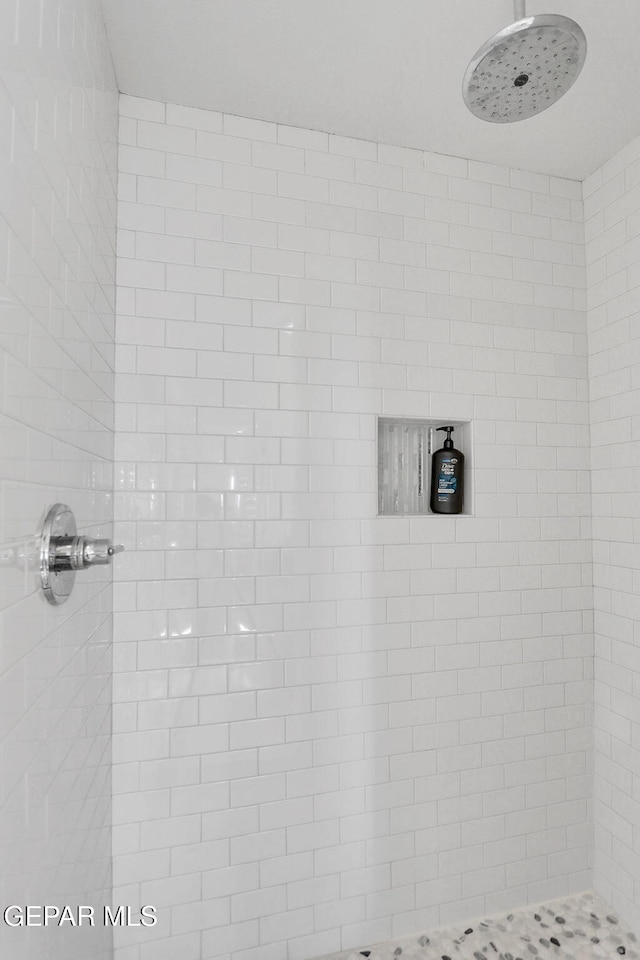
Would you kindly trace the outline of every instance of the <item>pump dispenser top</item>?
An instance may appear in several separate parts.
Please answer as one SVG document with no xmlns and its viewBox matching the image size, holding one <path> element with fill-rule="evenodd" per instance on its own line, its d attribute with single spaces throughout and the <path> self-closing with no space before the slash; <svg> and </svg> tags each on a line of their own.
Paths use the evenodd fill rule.
<svg viewBox="0 0 640 960">
<path fill-rule="evenodd" d="M 451 437 L 452 432 L 455 428 L 452 426 L 444 426 L 436 429 L 439 431 L 447 432 L 447 436 L 444 442 L 443 448 L 448 450 L 453 449 L 453 441 Z"/>
</svg>

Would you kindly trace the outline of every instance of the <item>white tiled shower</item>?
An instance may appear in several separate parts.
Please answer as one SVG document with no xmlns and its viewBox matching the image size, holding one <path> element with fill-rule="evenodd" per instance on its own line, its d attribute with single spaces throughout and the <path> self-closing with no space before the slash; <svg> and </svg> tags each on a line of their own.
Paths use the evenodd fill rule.
<svg viewBox="0 0 640 960">
<path fill-rule="evenodd" d="M 590 514 L 584 249 L 580 183 L 126 97 L 121 99 L 118 256 L 116 498 L 117 536 L 131 548 L 115 571 L 114 829 L 116 901 L 161 898 L 172 916 L 165 955 L 261 957 L 309 957 L 589 886 L 592 665 Z M 474 427 L 474 517 L 377 518 L 376 415 L 471 420 Z M 139 931 L 124 931 L 116 955 L 135 958 Z M 161 949 L 145 932 L 141 957 Z"/>
<path fill-rule="evenodd" d="M 638 329 L 640 142 L 634 142 L 583 184 L 545 175 L 125 96 L 120 97 L 117 311 L 113 357 L 112 305 L 116 89 L 97 6 L 63 0 L 56 55 L 38 54 L 49 73 L 31 75 L 40 7 L 22 0 L 8 35 L 22 53 L 3 90 L 14 137 L 2 165 L 11 176 L 2 209 L 7 307 L 3 309 L 5 463 L 2 490 L 3 569 L 3 712 L 9 734 L 3 754 L 4 900 L 156 904 L 157 927 L 114 930 L 116 960 L 299 960 L 594 887 L 639 929 L 637 576 Z M 473 516 L 377 518 L 377 416 L 471 422 Z M 73 501 L 82 527 L 114 535 L 128 550 L 114 564 L 112 819 L 109 813 L 109 588 L 105 573 L 87 575 L 63 614 L 45 609 L 18 547 L 33 540 L 43 512 L 55 499 Z M 15 957 L 110 957 L 109 932 L 3 931 Z M 46 94 L 81 120 L 47 127 Z M 113 823 L 113 893 L 107 846 Z M 110 444 L 115 423 L 113 503 Z M 65 830 L 49 818 L 61 807 Z"/>
</svg>

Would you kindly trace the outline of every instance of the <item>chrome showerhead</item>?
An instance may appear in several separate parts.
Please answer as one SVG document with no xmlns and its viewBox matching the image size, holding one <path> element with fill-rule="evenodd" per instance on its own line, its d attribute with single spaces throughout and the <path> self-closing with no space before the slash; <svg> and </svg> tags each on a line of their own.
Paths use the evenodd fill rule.
<svg viewBox="0 0 640 960">
<path fill-rule="evenodd" d="M 489 122 L 507 123 L 526 119 L 547 109 L 565 94 L 577 79 L 585 60 L 587 45 L 585 34 L 577 23 L 567 17 L 551 14 L 522 18 L 494 35 L 477 51 L 466 71 L 463 83 L 463 94 L 466 105 L 474 115 Z M 516 1 L 516 15 L 524 12 L 524 3 Z"/>
</svg>

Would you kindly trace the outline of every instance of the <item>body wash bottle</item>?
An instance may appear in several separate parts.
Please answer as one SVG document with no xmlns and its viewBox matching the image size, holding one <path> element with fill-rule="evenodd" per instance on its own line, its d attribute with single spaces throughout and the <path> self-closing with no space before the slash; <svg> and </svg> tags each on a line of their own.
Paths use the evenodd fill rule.
<svg viewBox="0 0 640 960">
<path fill-rule="evenodd" d="M 455 449 L 451 437 L 454 426 L 444 426 L 436 429 L 447 433 L 443 448 L 433 453 L 432 462 L 430 508 L 433 513 L 446 514 L 457 514 L 462 512 L 463 506 L 464 484 L 464 456 L 459 450 Z"/>
</svg>

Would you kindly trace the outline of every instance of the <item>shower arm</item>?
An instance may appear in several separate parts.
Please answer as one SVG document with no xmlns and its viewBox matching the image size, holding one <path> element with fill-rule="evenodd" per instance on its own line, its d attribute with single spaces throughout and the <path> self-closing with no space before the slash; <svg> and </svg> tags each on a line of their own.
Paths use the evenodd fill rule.
<svg viewBox="0 0 640 960">
<path fill-rule="evenodd" d="M 514 0 L 514 10 L 515 20 L 518 21 L 526 18 L 526 0 Z"/>
</svg>

